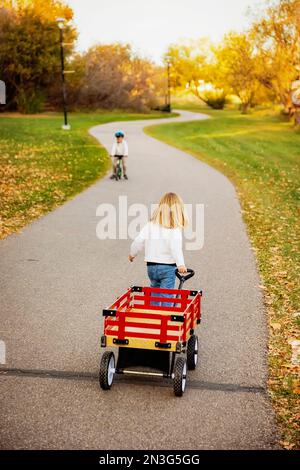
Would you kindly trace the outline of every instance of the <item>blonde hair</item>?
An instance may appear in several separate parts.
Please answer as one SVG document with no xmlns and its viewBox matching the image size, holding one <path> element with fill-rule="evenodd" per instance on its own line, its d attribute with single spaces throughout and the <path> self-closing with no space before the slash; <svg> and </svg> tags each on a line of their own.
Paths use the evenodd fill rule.
<svg viewBox="0 0 300 470">
<path fill-rule="evenodd" d="M 186 227 L 188 223 L 188 219 L 186 213 L 183 201 L 177 194 L 173 193 L 166 193 L 161 199 L 158 206 L 154 212 L 151 218 L 151 222 L 158 224 L 164 227 L 169 229 L 178 228 L 182 228 Z"/>
</svg>

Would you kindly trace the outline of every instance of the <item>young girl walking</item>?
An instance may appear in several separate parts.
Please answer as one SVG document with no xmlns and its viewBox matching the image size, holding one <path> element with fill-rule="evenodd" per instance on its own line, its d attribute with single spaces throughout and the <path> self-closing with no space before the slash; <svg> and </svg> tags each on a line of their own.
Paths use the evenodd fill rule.
<svg viewBox="0 0 300 470">
<path fill-rule="evenodd" d="M 182 248 L 182 229 L 186 227 L 187 223 L 187 217 L 182 199 L 176 193 L 166 193 L 161 199 L 157 208 L 154 212 L 152 218 L 144 227 L 131 245 L 129 260 L 131 263 L 142 249 L 145 249 L 145 258 L 148 274 L 152 287 L 171 289 L 175 288 L 175 272 L 176 267 L 180 273 L 185 273 L 187 270 L 185 266 Z M 163 306 L 169 306 L 165 302 Z"/>
</svg>

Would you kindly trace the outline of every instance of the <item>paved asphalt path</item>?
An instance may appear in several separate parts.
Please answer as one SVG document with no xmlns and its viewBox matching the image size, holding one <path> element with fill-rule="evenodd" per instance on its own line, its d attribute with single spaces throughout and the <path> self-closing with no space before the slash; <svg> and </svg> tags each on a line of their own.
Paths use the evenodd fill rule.
<svg viewBox="0 0 300 470">
<path fill-rule="evenodd" d="M 7 359 L 0 377 L 1 408 L 0 448 L 165 449 L 263 449 L 276 448 L 277 437 L 274 418 L 265 390 L 267 370 L 266 361 L 267 336 L 266 321 L 254 258 L 242 220 L 239 203 L 233 186 L 223 175 L 189 155 L 145 135 L 142 129 L 153 122 L 139 121 L 106 124 L 94 127 L 91 132 L 105 147 L 110 148 L 114 130 L 122 127 L 127 135 L 130 148 L 128 167 L 129 181 L 111 182 L 109 175 L 59 208 L 0 243 L 0 339 L 6 342 Z M 200 363 L 197 370 L 189 373 L 188 387 L 183 398 L 175 398 L 169 382 L 119 377 L 110 392 L 100 390 L 96 379 L 100 354 L 99 341 L 102 325 L 101 310 L 130 285 L 148 284 L 142 255 L 131 265 L 127 260 L 130 240 L 99 240 L 96 236 L 96 210 L 100 203 L 118 204 L 119 195 L 128 195 L 128 203 L 155 203 L 165 191 L 178 191 L 186 203 L 203 203 L 205 208 L 205 242 L 202 251 L 185 251 L 186 264 L 196 270 L 196 277 L 189 282 L 190 288 L 203 288 L 203 321 L 198 331 L 201 340 Z M 182 111 L 177 121 L 200 120 L 207 116 Z"/>
</svg>

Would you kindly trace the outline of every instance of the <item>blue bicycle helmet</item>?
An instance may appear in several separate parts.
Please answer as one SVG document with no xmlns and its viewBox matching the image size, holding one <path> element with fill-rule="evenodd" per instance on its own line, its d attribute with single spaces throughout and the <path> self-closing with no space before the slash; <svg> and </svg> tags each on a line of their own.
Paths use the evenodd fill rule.
<svg viewBox="0 0 300 470">
<path fill-rule="evenodd" d="M 116 138 L 124 137 L 125 135 L 123 131 L 120 130 L 116 132 L 115 135 Z"/>
</svg>

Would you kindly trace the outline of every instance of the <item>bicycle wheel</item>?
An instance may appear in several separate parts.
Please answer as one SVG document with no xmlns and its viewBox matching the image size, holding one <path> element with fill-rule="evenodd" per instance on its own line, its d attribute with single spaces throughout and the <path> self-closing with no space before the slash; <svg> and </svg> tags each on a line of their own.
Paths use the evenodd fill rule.
<svg viewBox="0 0 300 470">
<path fill-rule="evenodd" d="M 122 171 L 121 162 L 119 161 L 117 166 L 117 170 L 116 175 L 117 180 L 120 180 L 122 176 Z"/>
</svg>

